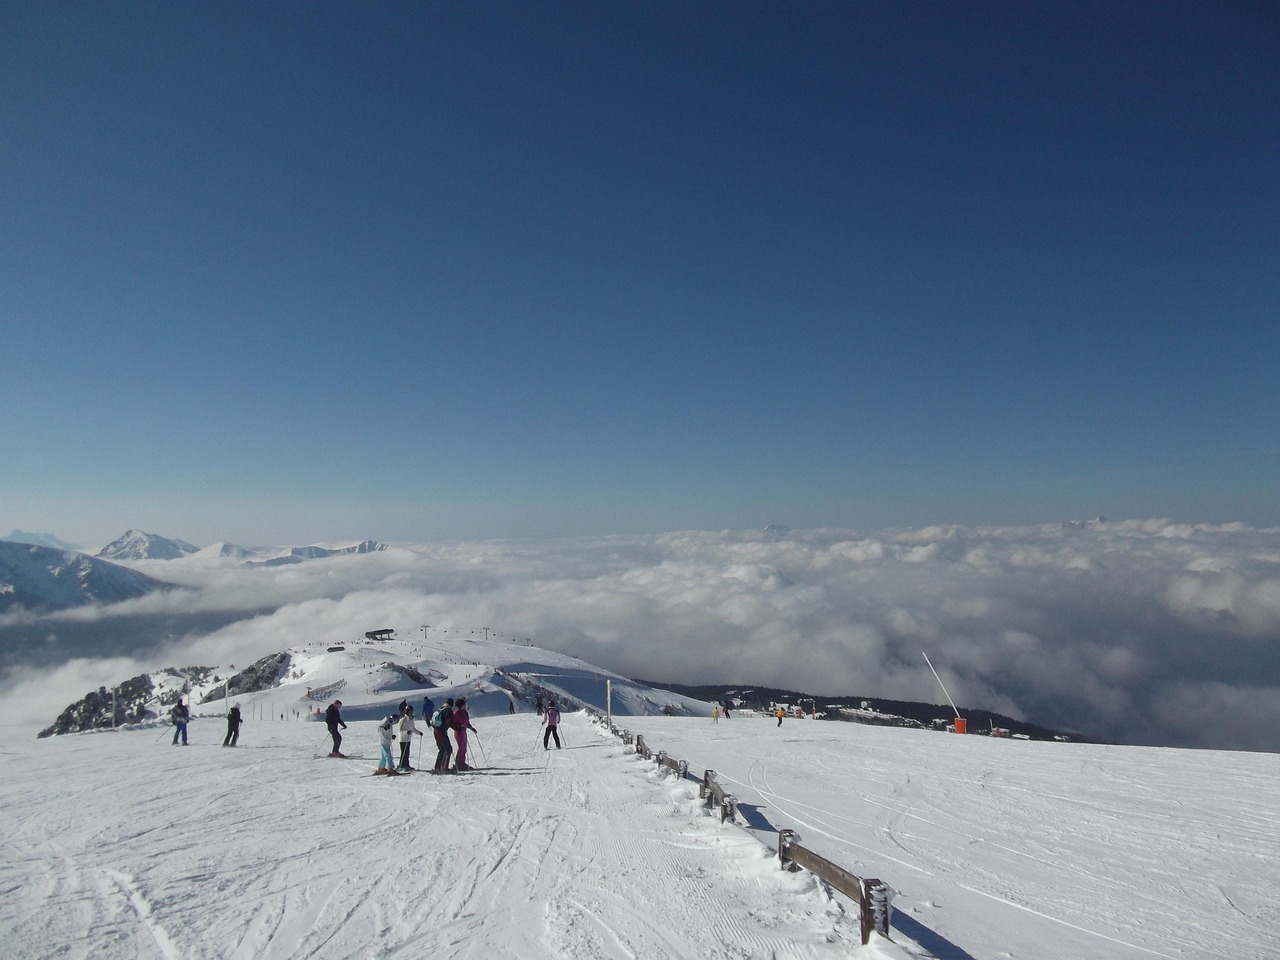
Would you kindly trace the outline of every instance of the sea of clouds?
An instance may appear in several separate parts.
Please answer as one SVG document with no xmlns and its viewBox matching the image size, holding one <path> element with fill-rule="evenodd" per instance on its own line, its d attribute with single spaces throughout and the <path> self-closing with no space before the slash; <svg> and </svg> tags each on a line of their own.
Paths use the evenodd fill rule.
<svg viewBox="0 0 1280 960">
<path fill-rule="evenodd" d="M 984 528 L 949 526 L 865 533 L 842 530 L 704 532 L 532 542 L 506 541 L 396 545 L 384 552 L 268 568 L 228 561 L 146 561 L 130 565 L 183 588 L 108 607 L 92 606 L 45 616 L 18 613 L 0 617 L 0 631 L 38 631 L 55 649 L 60 633 L 98 631 L 102 656 L 77 656 L 54 667 L 12 666 L 4 680 L 0 723 L 50 723 L 61 707 L 97 687 L 164 664 L 240 665 L 293 644 L 350 642 L 368 629 L 394 628 L 400 636 L 481 631 L 522 638 L 633 677 L 669 682 L 758 684 L 812 692 L 942 702 L 942 694 L 921 653 L 927 652 L 955 702 L 1117 742 L 1280 751 L 1280 530 L 1142 520 L 1087 525 Z M 161 642 L 139 635 L 138 623 L 157 624 L 186 631 Z"/>
</svg>

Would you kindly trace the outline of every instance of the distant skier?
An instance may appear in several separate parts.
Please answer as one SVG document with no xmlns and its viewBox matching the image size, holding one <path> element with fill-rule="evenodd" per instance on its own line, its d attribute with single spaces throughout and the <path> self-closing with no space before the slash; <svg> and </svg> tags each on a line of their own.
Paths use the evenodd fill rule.
<svg viewBox="0 0 1280 960">
<path fill-rule="evenodd" d="M 718 706 L 713 706 L 713 713 L 712 715 L 713 723 L 718 723 L 720 715 L 720 710 Z"/>
<path fill-rule="evenodd" d="M 394 775 L 395 773 L 391 747 L 395 740 L 396 734 L 395 726 L 398 718 L 394 715 L 388 715 L 379 726 L 380 756 L 379 765 L 374 774 Z"/>
<path fill-rule="evenodd" d="M 783 707 L 778 707 L 776 711 L 777 725 L 779 728 L 782 724 L 783 719 L 785 715 L 785 711 Z"/>
<path fill-rule="evenodd" d="M 452 723 L 453 701 L 450 697 L 432 714 L 430 721 L 438 752 L 435 764 L 432 772 L 437 774 L 449 772 L 449 761 L 453 752 L 453 748 L 448 736 L 448 731 Z"/>
<path fill-rule="evenodd" d="M 325 721 L 333 742 L 330 757 L 346 757 L 340 751 L 342 736 L 338 731 L 339 726 L 346 730 L 347 725 L 342 720 L 340 712 L 342 700 L 334 700 L 325 711 Z"/>
<path fill-rule="evenodd" d="M 457 743 L 457 749 L 454 768 L 457 771 L 468 771 L 472 769 L 466 762 L 467 748 L 467 730 L 476 731 L 470 722 L 465 698 L 459 698 L 455 707 L 452 721 Z"/>
<path fill-rule="evenodd" d="M 398 712 L 398 716 L 403 717 L 406 713 L 408 708 L 408 704 L 407 699 L 402 699 L 399 705 Z"/>
<path fill-rule="evenodd" d="M 240 710 L 238 704 L 232 706 L 227 715 L 227 733 L 223 745 L 224 747 L 229 746 L 233 747 L 237 745 L 238 741 L 238 734 L 242 722 Z"/>
<path fill-rule="evenodd" d="M 180 697 L 177 702 L 170 710 L 170 716 L 175 728 L 172 745 L 177 745 L 180 735 L 183 745 L 188 745 L 187 732 L 187 726 L 190 716 L 188 708 L 184 704 Z"/>
<path fill-rule="evenodd" d="M 731 718 L 730 707 L 727 701 L 723 705 L 723 714 L 726 720 Z"/>
<path fill-rule="evenodd" d="M 545 729 L 543 738 L 544 750 L 549 749 L 549 740 L 554 737 L 557 749 L 561 749 L 561 742 L 558 733 L 558 724 L 560 715 L 555 702 L 551 701 L 545 712 L 544 721 Z"/>
<path fill-rule="evenodd" d="M 544 714 L 544 706 L 543 701 L 541 695 L 539 695 L 536 700 L 535 704 L 535 708 L 538 715 L 541 716 Z"/>
<path fill-rule="evenodd" d="M 414 721 L 414 707 L 406 706 L 405 712 L 400 719 L 398 727 L 399 731 L 400 758 L 398 769 L 407 773 L 413 769 L 410 765 L 410 754 L 412 738 L 415 733 L 421 737 L 422 733 L 418 730 Z"/>
<path fill-rule="evenodd" d="M 429 696 L 424 695 L 421 715 L 425 723 L 429 723 L 435 709 L 434 703 Z"/>
</svg>

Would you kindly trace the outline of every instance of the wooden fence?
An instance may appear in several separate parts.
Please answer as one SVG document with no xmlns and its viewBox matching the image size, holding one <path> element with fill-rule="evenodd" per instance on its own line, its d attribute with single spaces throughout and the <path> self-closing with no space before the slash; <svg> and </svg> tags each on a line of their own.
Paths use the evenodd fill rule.
<svg viewBox="0 0 1280 960">
<path fill-rule="evenodd" d="M 791 870 L 806 869 L 834 889 L 859 905 L 862 944 L 868 944 L 872 930 L 887 938 L 890 932 L 892 890 L 879 879 L 859 877 L 801 845 L 795 830 L 783 829 L 778 833 L 778 858 L 783 869 Z M 722 822 L 737 819 L 737 799 L 717 782 L 715 770 L 706 770 L 701 780 L 699 794 L 708 807 L 718 805 Z M 663 751 L 655 753 L 645 741 L 643 735 L 635 734 L 635 753 L 671 770 L 682 778 L 688 776 L 688 762 L 670 757 Z M 633 742 L 632 734 L 609 723 L 598 714 L 595 719 L 628 745 Z"/>
</svg>

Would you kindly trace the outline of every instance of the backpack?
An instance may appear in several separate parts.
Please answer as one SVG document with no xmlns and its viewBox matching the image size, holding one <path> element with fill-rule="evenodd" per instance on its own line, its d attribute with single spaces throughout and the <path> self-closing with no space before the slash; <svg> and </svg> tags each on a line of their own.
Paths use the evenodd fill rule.
<svg viewBox="0 0 1280 960">
<path fill-rule="evenodd" d="M 430 719 L 430 724 L 433 728 L 440 729 L 444 728 L 443 707 L 436 710 L 432 715 Z"/>
</svg>

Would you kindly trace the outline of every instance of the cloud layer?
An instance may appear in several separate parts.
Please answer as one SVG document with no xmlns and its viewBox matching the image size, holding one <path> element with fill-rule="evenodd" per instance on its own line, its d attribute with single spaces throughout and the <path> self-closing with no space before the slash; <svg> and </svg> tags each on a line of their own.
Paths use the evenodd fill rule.
<svg viewBox="0 0 1280 960">
<path fill-rule="evenodd" d="M 274 569 L 174 561 L 134 564 L 148 573 L 190 588 L 106 608 L 92 607 L 22 622 L 0 619 L 0 631 L 38 631 L 97 630 L 117 638 L 139 621 L 164 622 L 173 640 L 147 653 L 140 663 L 242 663 L 295 643 L 349 641 L 369 628 L 394 627 L 399 633 L 486 628 L 505 636 L 519 636 L 632 676 L 668 682 L 761 684 L 834 694 L 942 701 L 942 694 L 920 653 L 927 651 L 956 702 L 1118 741 L 1280 751 L 1280 530 L 1148 521 L 1094 524 L 1084 529 L 944 527 L 862 534 L 841 530 L 687 533 L 531 543 L 503 541 L 400 546 L 381 554 L 325 560 Z M 66 700 L 119 678 L 122 662 L 63 664 L 60 680 L 82 683 Z M 234 621 L 208 631 L 194 618 L 184 636 L 173 627 L 203 614 Z M 138 654 L 113 638 L 102 654 Z M 25 673 L 19 693 L 48 678 Z"/>
</svg>

